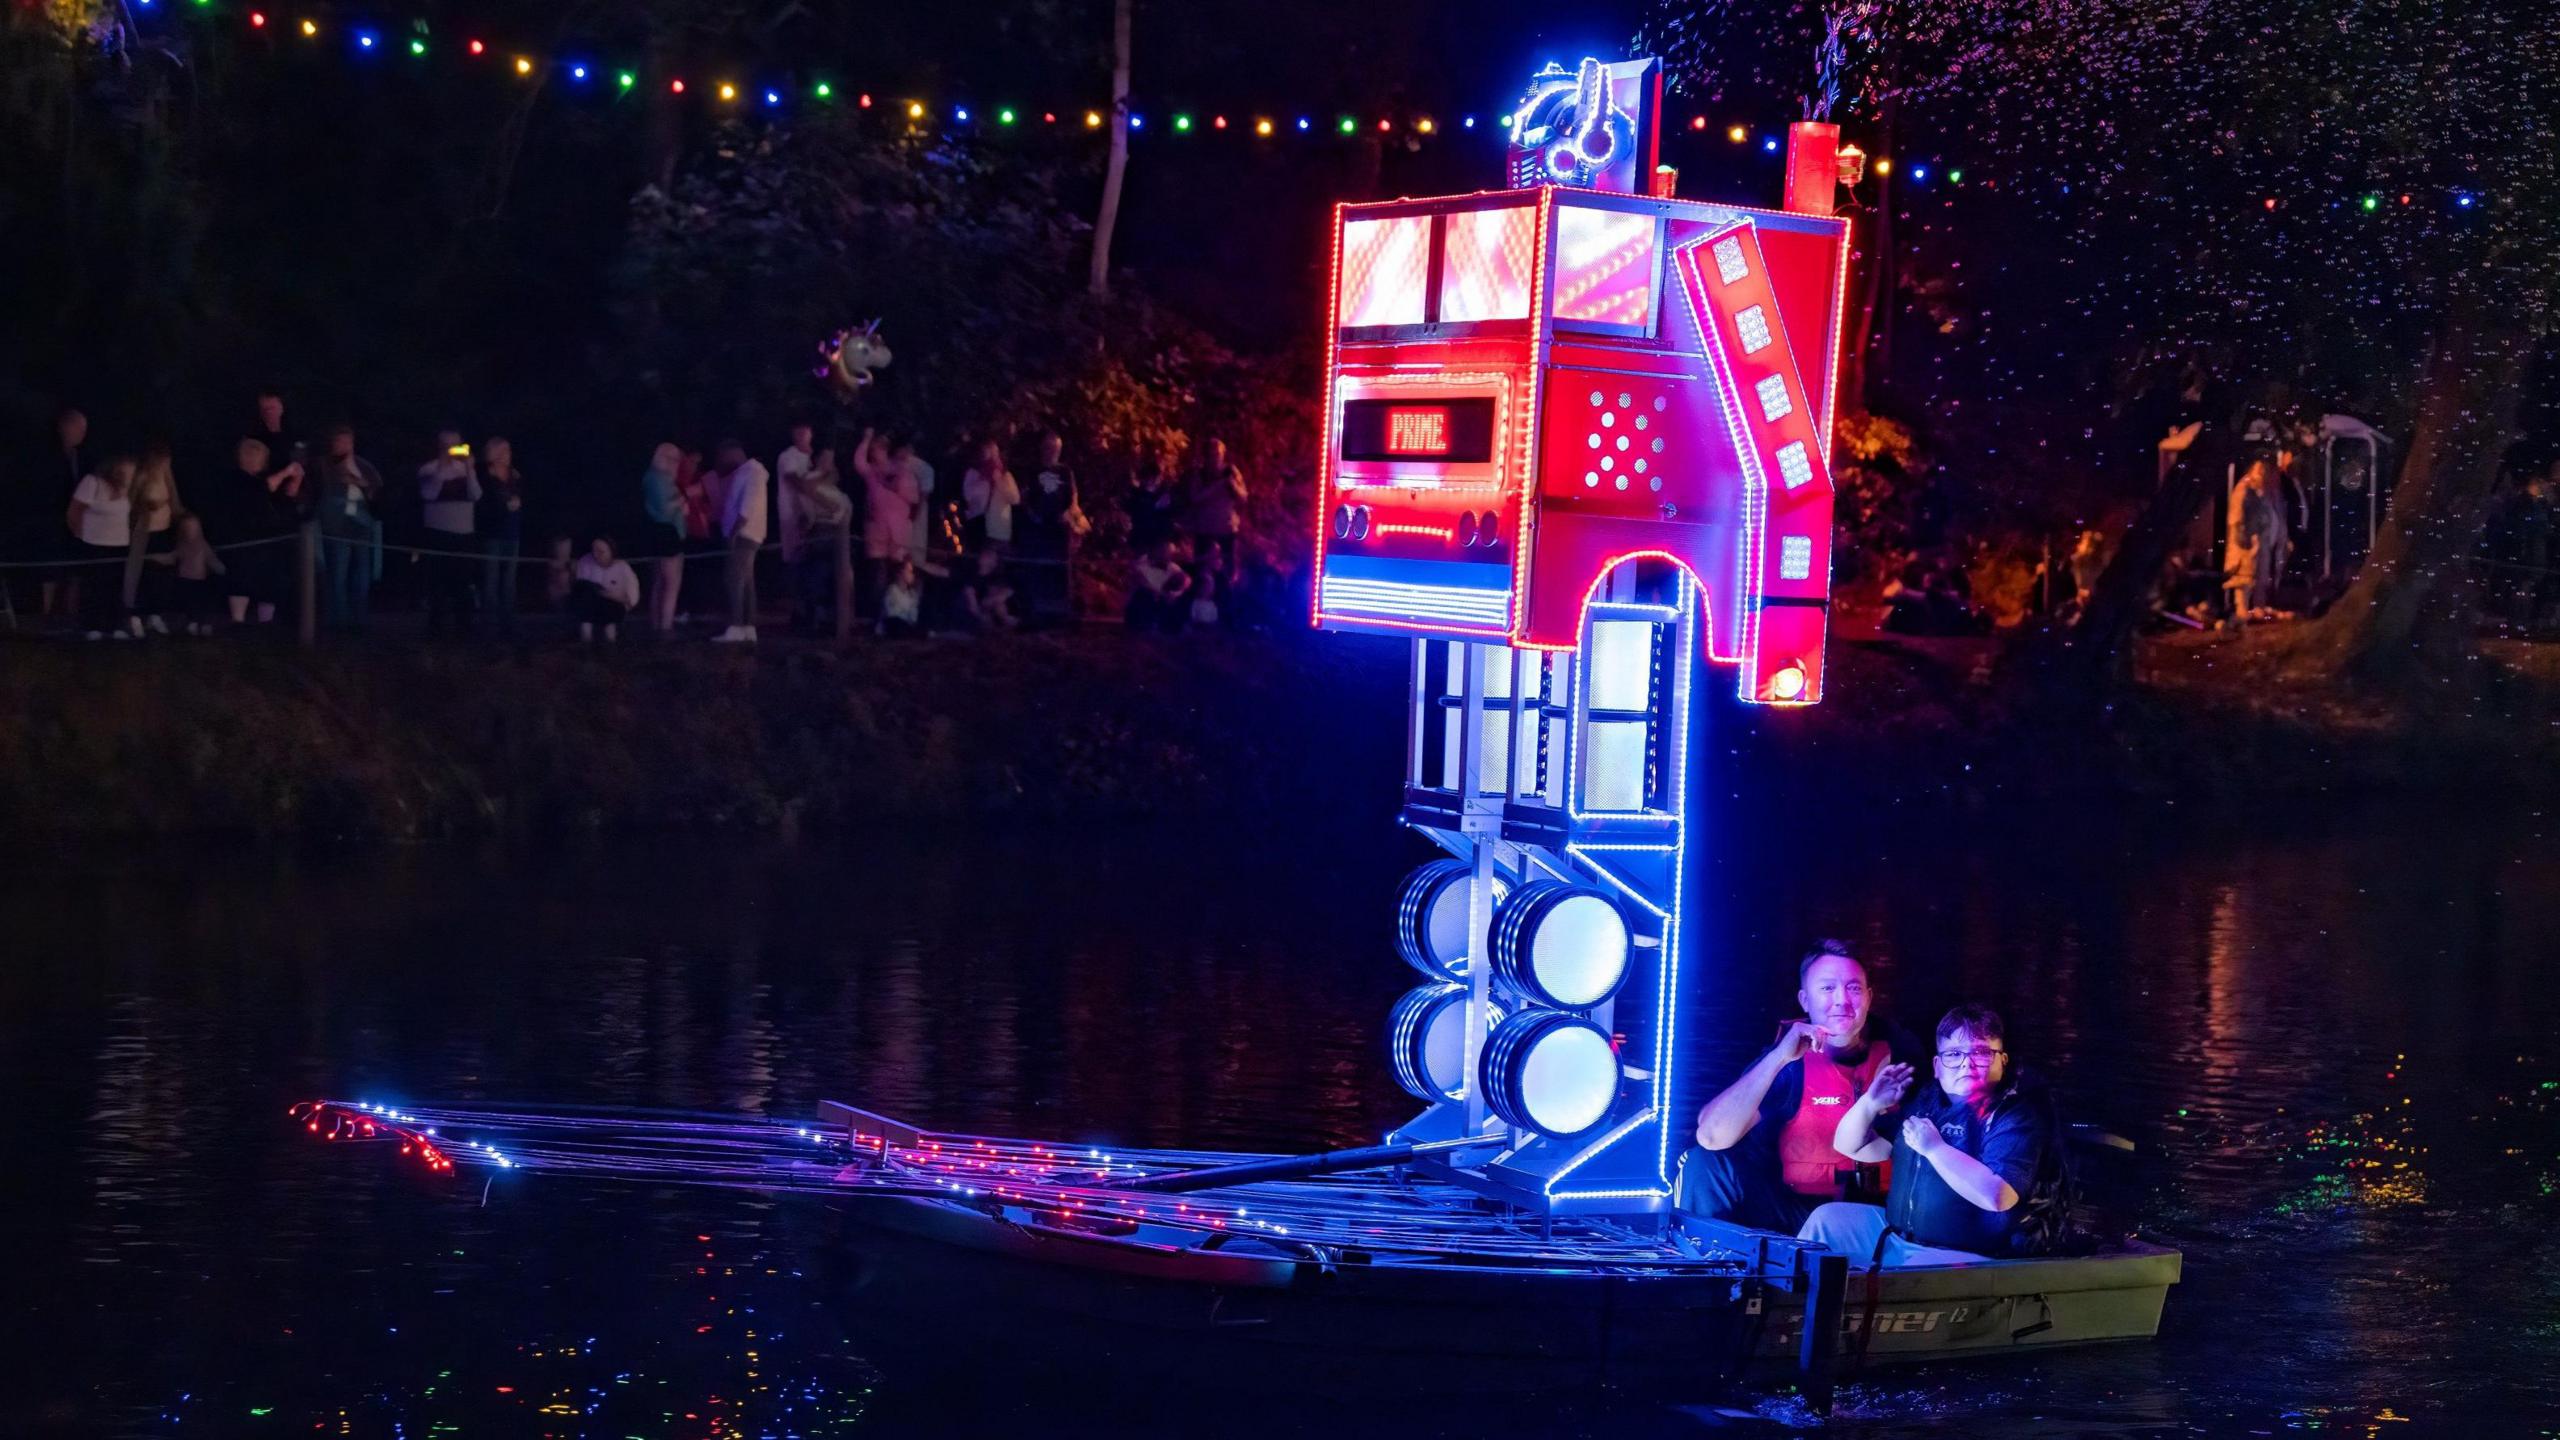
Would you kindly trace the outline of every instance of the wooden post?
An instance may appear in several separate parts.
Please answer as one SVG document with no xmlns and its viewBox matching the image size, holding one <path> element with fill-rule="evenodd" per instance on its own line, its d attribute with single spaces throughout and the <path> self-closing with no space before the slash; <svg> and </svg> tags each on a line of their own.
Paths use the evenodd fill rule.
<svg viewBox="0 0 2560 1440">
<path fill-rule="evenodd" d="M 317 586 L 318 530 L 316 521 L 305 521 L 299 529 L 296 543 L 297 567 L 296 593 L 298 642 L 305 649 L 316 644 L 317 619 Z"/>
<path fill-rule="evenodd" d="M 851 541 L 851 525 L 849 521 L 833 530 L 835 580 L 836 638 L 839 644 L 847 643 L 853 633 L 854 615 L 853 601 L 855 585 Z"/>
</svg>

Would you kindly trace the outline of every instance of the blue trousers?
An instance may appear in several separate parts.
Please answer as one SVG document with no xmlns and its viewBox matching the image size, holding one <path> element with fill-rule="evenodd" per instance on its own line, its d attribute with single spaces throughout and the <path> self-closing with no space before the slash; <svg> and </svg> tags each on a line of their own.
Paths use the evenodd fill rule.
<svg viewBox="0 0 2560 1440">
<path fill-rule="evenodd" d="M 369 539 L 343 534 L 323 534 L 321 543 L 323 607 L 327 622 L 331 627 L 361 629 L 369 622 L 370 594 L 373 581 L 373 548 Z"/>
<path fill-rule="evenodd" d="M 1675 1183 L 1676 1204 L 1680 1212 L 1793 1236 L 1821 1201 L 1792 1191 L 1782 1181 L 1773 1147 L 1746 1141 L 1723 1151 L 1710 1151 L 1693 1144 L 1682 1157 Z"/>
<path fill-rule="evenodd" d="M 517 615 L 519 588 L 516 561 L 520 555 L 522 546 L 520 537 L 492 536 L 483 540 L 484 559 L 482 605 L 487 614 L 501 627 L 512 628 Z"/>
</svg>

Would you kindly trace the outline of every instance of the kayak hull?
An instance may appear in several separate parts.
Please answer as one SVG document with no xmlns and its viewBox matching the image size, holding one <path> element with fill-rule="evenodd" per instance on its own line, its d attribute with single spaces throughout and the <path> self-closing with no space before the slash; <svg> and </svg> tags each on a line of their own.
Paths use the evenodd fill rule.
<svg viewBox="0 0 2560 1440">
<path fill-rule="evenodd" d="M 1338 1388 L 1409 1392 L 1439 1380 L 1474 1394 L 1593 1388 L 1706 1395 L 1734 1379 L 1796 1373 L 1809 1287 L 1785 1273 L 1653 1273 L 1575 1259 L 1544 1265 L 1419 1265 L 1368 1262 L 1257 1244 L 1203 1251 L 1173 1226 L 1100 1233 L 949 1201 L 878 1195 L 841 1204 L 839 1295 L 864 1336 L 982 1364 L 991 1359 L 1088 1378 L 1096 1367 L 1177 1385 L 1188 1376 L 1223 1388 L 1264 1381 L 1285 1389 L 1317 1377 Z M 1834 1368 L 1909 1364 L 2152 1338 L 2181 1265 L 2177 1252 L 2135 1243 L 2099 1254 L 1852 1274 L 1843 1301 Z"/>
</svg>

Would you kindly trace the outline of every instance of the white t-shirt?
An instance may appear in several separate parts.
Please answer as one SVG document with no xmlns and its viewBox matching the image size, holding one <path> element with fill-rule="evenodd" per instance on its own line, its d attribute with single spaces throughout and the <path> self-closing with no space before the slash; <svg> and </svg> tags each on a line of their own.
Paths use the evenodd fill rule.
<svg viewBox="0 0 2560 1440">
<path fill-rule="evenodd" d="M 893 583 L 883 591 L 882 612 L 886 618 L 912 624 L 917 623 L 920 615 L 920 591 L 914 586 Z"/>
<path fill-rule="evenodd" d="M 483 494 L 475 465 L 465 457 L 446 455 L 421 465 L 418 474 L 422 499 L 421 518 L 425 528 L 445 535 L 473 535 L 477 503 Z M 453 495 L 446 486 L 460 481 L 461 492 Z"/>
<path fill-rule="evenodd" d="M 72 499 L 82 505 L 78 538 L 87 545 L 125 549 L 130 543 L 130 487 L 124 492 L 115 492 L 99 475 L 84 476 L 75 489 Z"/>
<path fill-rule="evenodd" d="M 609 565 L 601 564 L 590 554 L 579 557 L 573 568 L 573 579 L 594 584 L 604 596 L 628 608 L 636 608 L 640 601 L 640 590 L 636 575 L 628 563 L 618 558 Z"/>
<path fill-rule="evenodd" d="M 1009 542 L 1013 539 L 1013 514 L 1022 497 L 1018 483 L 1009 471 L 999 470 L 992 480 L 974 468 L 964 474 L 962 494 L 965 514 L 970 518 L 984 518 L 986 537 L 992 541 Z"/>
<path fill-rule="evenodd" d="M 788 447 L 778 455 L 773 468 L 773 479 L 775 483 L 774 514 L 780 541 L 796 550 L 810 522 L 805 514 L 798 481 L 812 470 L 814 461 L 812 453 L 795 447 Z"/>
<path fill-rule="evenodd" d="M 750 459 L 730 474 L 724 514 L 724 533 L 732 540 L 748 540 L 761 544 L 767 539 L 768 498 L 766 493 L 769 476 L 760 462 Z"/>
<path fill-rule="evenodd" d="M 913 484 L 916 496 L 916 508 L 913 520 L 913 554 L 920 561 L 930 548 L 929 534 L 933 497 L 936 486 L 935 469 L 919 455 L 910 454 L 903 464 Z"/>
</svg>

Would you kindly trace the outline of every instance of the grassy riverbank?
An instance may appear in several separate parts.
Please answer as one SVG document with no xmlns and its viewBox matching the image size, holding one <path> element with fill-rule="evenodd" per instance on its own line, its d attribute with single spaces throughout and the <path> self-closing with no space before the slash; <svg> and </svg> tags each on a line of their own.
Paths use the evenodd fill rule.
<svg viewBox="0 0 2560 1440">
<path fill-rule="evenodd" d="M 391 640 L 311 652 L 229 641 L 112 646 L 23 642 L 0 649 L 0 835 L 235 833 L 393 838 L 655 826 L 840 827 L 900 822 L 1218 818 L 1332 824 L 1391 811 L 1402 726 L 1402 647 L 1393 641 L 1305 634 L 1139 637 L 1105 629 L 1070 635 L 728 651 L 695 642 L 585 651 L 566 645 L 434 647 Z M 1993 674 L 1988 642 L 1840 642 L 1833 647 L 1829 702 L 1812 712 L 1737 717 L 1714 748 L 1728 794 L 1800 798 L 1851 813 L 2027 813 L 2060 801 L 2209 806 L 2276 798 L 2549 793 L 2560 773 L 2550 677 L 2523 651 L 2500 657 L 2492 696 L 2414 710 L 2259 682 L 2241 646 L 2172 644 L 2149 652 L 2144 681 L 2100 718 L 2067 726 L 2019 714 Z"/>
</svg>

